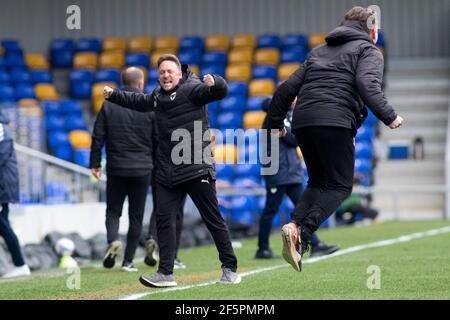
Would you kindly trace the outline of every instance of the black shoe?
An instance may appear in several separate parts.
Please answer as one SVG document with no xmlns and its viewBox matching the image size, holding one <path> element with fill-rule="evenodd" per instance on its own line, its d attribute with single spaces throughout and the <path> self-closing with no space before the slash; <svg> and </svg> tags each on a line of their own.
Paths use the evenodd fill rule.
<svg viewBox="0 0 450 320">
<path fill-rule="evenodd" d="M 115 264 L 115 259 L 120 252 L 122 247 L 122 245 L 120 241 L 116 240 L 109 245 L 107 251 L 103 260 L 103 266 L 106 268 L 113 268 Z"/>
<path fill-rule="evenodd" d="M 280 257 L 273 254 L 272 250 L 269 249 L 263 250 L 258 249 L 255 255 L 255 259 L 279 259 Z"/>
<path fill-rule="evenodd" d="M 154 239 L 150 239 L 148 240 L 147 240 L 145 245 L 146 249 L 146 255 L 144 261 L 148 266 L 155 267 L 159 260 L 159 257 L 157 245 L 156 241 Z"/>
<path fill-rule="evenodd" d="M 310 257 L 317 257 L 331 254 L 339 250 L 340 248 L 339 246 L 335 245 L 328 245 L 324 243 L 320 242 L 318 245 L 314 246 L 313 245 L 311 249 L 311 253 Z"/>
</svg>

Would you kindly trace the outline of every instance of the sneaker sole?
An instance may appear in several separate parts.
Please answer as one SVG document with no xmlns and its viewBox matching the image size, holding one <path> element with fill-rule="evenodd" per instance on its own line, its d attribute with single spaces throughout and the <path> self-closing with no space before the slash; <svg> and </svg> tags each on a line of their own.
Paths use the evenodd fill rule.
<svg viewBox="0 0 450 320">
<path fill-rule="evenodd" d="M 146 249 L 146 256 L 144 260 L 145 264 L 149 265 L 147 266 L 154 267 L 158 262 L 158 260 L 155 253 L 156 247 L 156 243 L 152 243 L 154 244 L 148 246 Z"/>
<path fill-rule="evenodd" d="M 111 246 L 111 247 L 107 252 L 103 260 L 103 266 L 106 268 L 113 268 L 115 264 L 115 259 L 119 253 L 122 247 L 122 245 L 120 241 L 114 241 Z"/>
<path fill-rule="evenodd" d="M 173 287 L 177 286 L 177 283 L 174 281 L 168 281 L 154 282 L 150 281 L 144 277 L 141 276 L 139 279 L 140 283 L 145 286 L 148 287 L 160 288 L 167 287 Z"/>
<path fill-rule="evenodd" d="M 242 281 L 242 277 L 240 276 L 238 276 L 234 282 L 227 281 L 223 281 L 221 280 L 217 283 L 221 284 L 225 284 L 227 285 L 234 284 L 238 284 Z"/>
<path fill-rule="evenodd" d="M 300 254 L 296 251 L 295 246 L 296 245 L 291 242 L 292 236 L 291 229 L 287 226 L 283 226 L 281 235 L 282 233 L 283 248 L 282 255 L 286 262 L 288 262 L 297 272 L 301 272 L 301 258 Z"/>
</svg>

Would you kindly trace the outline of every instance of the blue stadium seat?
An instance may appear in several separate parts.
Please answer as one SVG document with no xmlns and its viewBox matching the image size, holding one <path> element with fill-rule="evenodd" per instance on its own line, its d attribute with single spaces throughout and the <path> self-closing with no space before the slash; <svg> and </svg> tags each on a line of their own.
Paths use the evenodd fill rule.
<svg viewBox="0 0 450 320">
<path fill-rule="evenodd" d="M 36 98 L 33 86 L 28 84 L 17 84 L 15 88 L 15 96 L 17 100 L 21 99 L 25 99 L 29 98 L 34 99 Z"/>
<path fill-rule="evenodd" d="M 378 121 L 378 120 L 371 110 L 368 108 L 367 107 L 368 112 L 368 116 L 363 124 L 363 126 L 372 127 L 374 127 Z"/>
<path fill-rule="evenodd" d="M 57 39 L 52 42 L 51 51 L 51 63 L 54 68 L 67 68 L 72 66 L 73 54 L 75 50 L 76 46 L 75 42 L 70 39 Z"/>
<path fill-rule="evenodd" d="M 63 182 L 50 182 L 46 184 L 46 203 L 51 204 L 55 204 L 62 203 L 66 202 L 67 198 L 67 194 L 68 194 L 65 186 Z"/>
<path fill-rule="evenodd" d="M 234 179 L 233 184 L 236 187 L 255 188 L 261 187 L 262 186 L 260 177 L 248 176 L 250 177 L 238 177 Z"/>
<path fill-rule="evenodd" d="M 203 65 L 201 69 L 201 74 L 202 76 L 208 74 L 216 74 L 222 76 L 220 77 L 224 77 L 225 75 L 225 67 L 220 65 L 213 64 L 209 64 L 207 65 Z"/>
<path fill-rule="evenodd" d="M 13 68 L 10 72 L 10 81 L 14 84 L 31 84 L 31 77 L 29 72 L 22 68 Z"/>
<path fill-rule="evenodd" d="M 190 48 L 192 49 L 183 49 L 178 53 L 178 57 L 181 63 L 184 64 L 200 66 L 202 59 L 202 50 L 200 49 Z"/>
<path fill-rule="evenodd" d="M 38 83 L 53 83 L 52 77 L 50 73 L 46 70 L 34 70 L 30 72 L 31 81 L 33 85 L 37 84 Z"/>
<path fill-rule="evenodd" d="M 54 155 L 58 158 L 62 159 L 66 161 L 71 161 L 72 159 L 72 150 L 70 146 L 70 145 L 68 146 L 59 146 L 54 149 Z"/>
<path fill-rule="evenodd" d="M 12 53 L 10 54 L 6 54 L 5 57 L 5 66 L 8 68 L 13 68 L 17 67 L 26 68 L 26 65 L 25 60 L 22 53 Z"/>
<path fill-rule="evenodd" d="M 64 126 L 65 130 L 69 132 L 73 130 L 87 130 L 87 127 L 84 120 L 82 116 L 76 115 L 72 115 L 65 118 L 65 122 Z"/>
<path fill-rule="evenodd" d="M 260 165 L 256 164 L 237 164 L 235 170 L 236 177 L 255 177 L 259 178 L 261 174 L 260 169 Z"/>
<path fill-rule="evenodd" d="M 96 73 L 94 82 L 113 82 L 119 85 L 120 83 L 120 71 L 117 69 L 99 69 Z"/>
<path fill-rule="evenodd" d="M 222 179 L 224 178 L 228 178 L 231 180 L 233 179 L 234 175 L 234 166 L 230 164 L 217 164 L 215 165 L 217 177 Z"/>
<path fill-rule="evenodd" d="M 243 114 L 240 112 L 223 112 L 218 115 L 217 120 L 217 124 L 219 129 L 234 128 L 242 128 L 243 118 Z"/>
<path fill-rule="evenodd" d="M 8 73 L 4 70 L 0 69 L 0 84 L 9 84 L 10 82 L 10 77 Z"/>
<path fill-rule="evenodd" d="M 80 39 L 77 44 L 76 49 L 77 52 L 93 52 L 100 53 L 102 50 L 102 44 L 100 40 L 95 38 L 83 38 L 85 39 Z"/>
<path fill-rule="evenodd" d="M 58 114 L 54 114 L 52 115 L 48 115 L 45 117 L 46 123 L 46 130 L 49 132 L 62 131 L 66 131 L 65 128 L 65 122 L 64 117 Z"/>
<path fill-rule="evenodd" d="M 49 146 L 53 149 L 63 146 L 68 148 L 71 149 L 68 133 L 64 131 L 56 131 L 52 132 L 48 132 L 47 136 L 48 138 L 48 142 Z"/>
<path fill-rule="evenodd" d="M 186 49 L 197 48 L 203 50 L 204 48 L 204 38 L 199 36 L 185 36 L 180 39 L 180 50 Z"/>
<path fill-rule="evenodd" d="M 93 71 L 89 70 L 80 70 L 76 69 L 71 72 L 69 78 L 70 78 L 71 96 L 78 99 L 86 99 L 91 98 L 91 88 L 94 81 L 94 75 Z"/>
<path fill-rule="evenodd" d="M 364 159 L 356 159 L 355 162 L 355 172 L 361 174 L 370 174 L 372 170 L 372 163 L 370 160 Z"/>
<path fill-rule="evenodd" d="M 71 115 L 75 116 L 82 117 L 82 108 L 78 101 L 74 100 L 64 100 L 60 102 L 60 109 L 62 114 L 67 115 Z"/>
<path fill-rule="evenodd" d="M 14 87 L 8 84 L 0 84 L 0 102 L 4 103 L 8 102 L 15 102 L 16 98 Z"/>
<path fill-rule="evenodd" d="M 373 141 L 374 137 L 374 132 L 373 128 L 364 126 L 363 126 L 359 128 L 356 135 L 356 140 L 357 142 L 361 142 L 366 141 L 371 143 Z"/>
<path fill-rule="evenodd" d="M 226 196 L 218 195 L 218 201 L 219 209 L 223 218 L 227 221 L 230 219 L 231 219 L 231 214 L 232 210 L 231 207 L 231 196 Z"/>
<path fill-rule="evenodd" d="M 215 140 L 215 144 L 236 144 L 237 139 L 235 135 L 235 133 L 232 127 L 231 127 L 225 123 L 221 129 L 219 124 L 218 123 L 218 128 L 215 128 L 211 129 L 214 134 Z M 232 130 L 227 130 L 230 129 Z"/>
<path fill-rule="evenodd" d="M 256 97 L 249 97 L 247 101 L 247 106 L 246 111 L 259 111 L 263 110 L 263 104 L 267 97 L 263 97 L 260 96 Z"/>
<path fill-rule="evenodd" d="M 125 62 L 126 66 L 140 66 L 144 67 L 148 69 L 150 65 L 150 59 L 149 54 L 141 52 L 138 52 L 134 53 L 129 53 L 126 55 Z"/>
<path fill-rule="evenodd" d="M 214 128 L 217 127 L 217 116 L 215 112 L 208 112 L 210 127 L 210 128 Z"/>
<path fill-rule="evenodd" d="M 47 118 L 50 115 L 56 115 L 61 114 L 61 110 L 60 103 L 59 101 L 43 101 L 42 100 L 41 105 Z"/>
<path fill-rule="evenodd" d="M 220 112 L 233 112 L 235 111 L 240 112 L 238 111 L 243 112 L 245 109 L 246 101 L 245 99 L 241 97 L 230 96 L 225 98 L 220 102 Z"/>
<path fill-rule="evenodd" d="M 264 34 L 257 37 L 257 47 L 260 48 L 279 48 L 281 45 L 281 40 L 279 36 L 275 34 Z"/>
<path fill-rule="evenodd" d="M 89 167 L 90 149 L 81 148 L 79 149 L 74 150 L 74 157 L 75 163 L 79 165 L 87 168 Z"/>
<path fill-rule="evenodd" d="M 214 101 L 216 102 L 212 102 L 208 104 L 208 108 L 209 114 L 213 113 L 217 113 L 218 110 L 220 110 L 220 103 L 222 102 L 218 101 Z"/>
<path fill-rule="evenodd" d="M 151 68 L 148 73 L 148 84 L 151 84 L 158 83 L 159 79 L 159 73 L 158 68 Z"/>
<path fill-rule="evenodd" d="M 214 52 L 207 52 L 203 55 L 202 60 L 202 64 L 204 64 L 219 65 L 224 67 L 227 65 L 228 59 L 227 53 L 223 52 L 216 52 L 212 51 Z"/>
<path fill-rule="evenodd" d="M 378 35 L 377 46 L 381 48 L 384 48 L 385 46 L 385 40 L 384 33 L 380 31 L 379 30 Z"/>
<path fill-rule="evenodd" d="M 273 66 L 259 65 L 257 65 L 253 67 L 252 74 L 252 78 L 255 79 L 270 79 L 276 81 L 277 77 L 277 68 Z"/>
<path fill-rule="evenodd" d="M 247 144 L 244 146 L 238 146 L 238 161 L 250 161 L 251 158 L 252 162 L 254 160 L 258 161 L 259 157 L 258 143 L 256 144 Z"/>
<path fill-rule="evenodd" d="M 228 95 L 231 96 L 239 96 L 245 98 L 247 98 L 248 94 L 248 84 L 244 82 L 236 81 L 231 81 L 229 82 L 228 83 Z"/>
<path fill-rule="evenodd" d="M 287 34 L 283 37 L 282 42 L 283 49 L 284 48 L 301 47 L 307 49 L 308 47 L 308 37 L 302 34 Z"/>
<path fill-rule="evenodd" d="M 246 224 L 250 225 L 254 224 L 257 212 L 257 204 L 256 197 L 252 196 L 233 196 L 231 201 L 232 207 L 232 222 Z"/>
<path fill-rule="evenodd" d="M 0 56 L 0 70 L 4 70 L 6 68 L 6 64 L 5 60 L 3 56 Z"/>
<path fill-rule="evenodd" d="M 281 63 L 303 63 L 305 60 L 307 55 L 307 51 L 306 50 L 299 47 L 296 47 L 296 48 L 284 50 L 281 53 Z"/>
<path fill-rule="evenodd" d="M 12 53 L 23 53 L 23 50 L 20 45 L 18 41 L 14 39 L 5 39 L 1 41 L 2 47 L 3 47 L 7 54 Z"/>
<path fill-rule="evenodd" d="M 371 143 L 365 142 L 357 142 L 355 145 L 355 155 L 357 159 L 368 159 L 368 160 L 372 159 L 373 154 L 372 147 Z"/>
</svg>

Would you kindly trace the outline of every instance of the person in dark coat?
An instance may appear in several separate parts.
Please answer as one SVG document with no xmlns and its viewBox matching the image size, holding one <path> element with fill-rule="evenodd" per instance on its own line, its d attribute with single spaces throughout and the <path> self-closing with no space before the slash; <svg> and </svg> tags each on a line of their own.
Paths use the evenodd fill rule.
<svg viewBox="0 0 450 320">
<path fill-rule="evenodd" d="M 259 221 L 258 249 L 255 255 L 255 259 L 267 259 L 278 258 L 269 247 L 269 238 L 273 220 L 286 194 L 295 206 L 299 200 L 303 190 L 303 183 L 304 179 L 301 159 L 297 152 L 297 142 L 295 136 L 291 131 L 292 117 L 292 111 L 289 111 L 284 122 L 287 133 L 280 139 L 279 148 L 279 169 L 276 174 L 270 175 L 264 175 L 266 191 L 266 201 L 264 209 Z M 312 250 L 311 255 L 312 257 L 330 254 L 340 249 L 335 245 L 328 245 L 320 241 L 319 237 L 314 232 L 311 239 Z M 268 111 L 271 99 L 269 97 L 263 104 L 264 111 Z M 268 116 L 264 120 L 262 128 L 267 130 Z M 268 140 L 267 145 L 270 149 L 271 144 Z M 269 148 L 268 155 L 271 156 L 271 151 Z M 268 139 L 270 140 L 272 136 L 268 135 Z M 292 105 L 295 106 L 295 99 Z"/>
<path fill-rule="evenodd" d="M 94 176 L 100 179 L 101 171 L 101 148 L 106 145 L 107 197 L 106 221 L 107 239 L 109 246 L 103 262 L 104 268 L 112 268 L 115 264 L 115 258 L 121 249 L 122 243 L 118 240 L 119 223 L 125 198 L 128 197 L 129 209 L 129 227 L 124 257 L 122 267 L 123 271 L 138 271 L 132 262 L 137 248 L 142 230 L 142 224 L 147 194 L 153 168 L 152 153 L 153 155 L 152 139 L 153 121 L 150 113 L 145 114 L 116 106 L 109 101 L 105 101 L 94 123 L 90 159 L 90 167 Z M 122 73 L 122 81 L 127 92 L 142 92 L 144 85 L 144 76 L 141 70 L 131 66 Z"/>
<path fill-rule="evenodd" d="M 0 212 L 0 234 L 5 240 L 7 247 L 11 254 L 13 262 L 15 267 L 2 276 L 2 278 L 9 278 L 30 275 L 30 270 L 24 259 L 18 239 L 9 221 L 9 204 L 14 203 L 19 201 L 19 186 L 17 162 L 12 135 L 9 126 L 9 120 L 4 112 L 0 108 L 0 203 L 2 208 Z"/>
<path fill-rule="evenodd" d="M 186 65 L 182 66 L 177 57 L 173 55 L 163 55 L 158 59 L 159 85 L 151 94 L 128 93 L 108 87 L 104 87 L 104 95 L 106 99 L 125 107 L 144 112 L 155 111 L 155 117 L 159 139 L 156 159 L 157 163 L 156 182 L 156 199 L 157 211 L 156 222 L 160 253 L 160 260 L 157 272 L 151 276 L 143 276 L 139 279 L 143 285 L 154 287 L 169 287 L 177 285 L 173 273 L 176 250 L 176 213 L 187 193 L 199 210 L 201 216 L 212 236 L 218 250 L 223 272 L 220 283 L 237 284 L 242 280 L 237 271 L 237 260 L 232 247 L 229 230 L 219 210 L 215 183 L 216 177 L 210 137 L 207 104 L 224 98 L 228 92 L 228 86 L 224 79 L 217 75 L 205 75 L 202 81 L 190 71 Z"/>
<path fill-rule="evenodd" d="M 403 121 L 388 103 L 382 91 L 383 65 L 383 57 L 376 45 L 378 31 L 375 11 L 367 8 L 354 7 L 346 14 L 343 23 L 326 37 L 326 44 L 312 49 L 305 63 L 278 87 L 273 97 L 269 112 L 269 129 L 278 129 L 281 137 L 285 132 L 284 119 L 294 98 L 298 98 L 294 112 L 292 128 L 303 154 L 309 177 L 308 185 L 301 198 L 293 214 L 293 221 L 282 228 L 283 242 L 283 255 L 287 262 L 291 264 L 296 271 L 301 271 L 301 257 L 307 250 L 312 235 L 318 228 L 352 192 L 355 154 L 354 139 L 357 130 L 367 116 L 366 104 L 381 121 L 392 129 L 400 127 Z"/>
</svg>

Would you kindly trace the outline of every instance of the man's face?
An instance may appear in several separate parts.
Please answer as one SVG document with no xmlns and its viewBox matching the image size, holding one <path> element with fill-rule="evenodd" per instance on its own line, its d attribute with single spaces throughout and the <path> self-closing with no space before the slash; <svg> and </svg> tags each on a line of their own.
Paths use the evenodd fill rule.
<svg viewBox="0 0 450 320">
<path fill-rule="evenodd" d="M 179 84 L 180 80 L 182 77 L 182 73 L 175 62 L 166 60 L 161 63 L 159 67 L 159 81 L 161 86 L 165 91 L 169 91 L 171 90 Z"/>
</svg>

